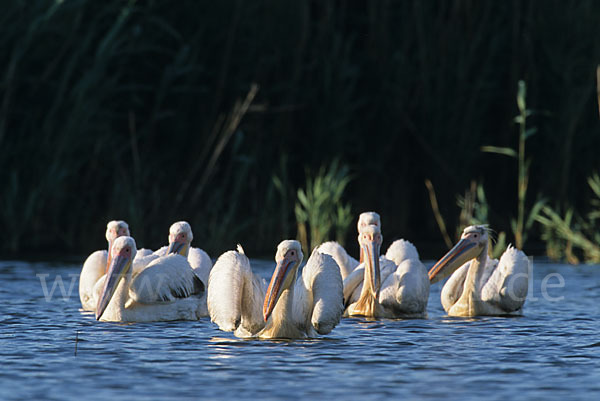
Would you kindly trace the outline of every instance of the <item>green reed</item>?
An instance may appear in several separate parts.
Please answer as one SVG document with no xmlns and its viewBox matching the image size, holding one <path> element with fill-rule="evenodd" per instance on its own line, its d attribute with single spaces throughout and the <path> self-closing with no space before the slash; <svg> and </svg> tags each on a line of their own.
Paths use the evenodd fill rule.
<svg viewBox="0 0 600 401">
<path fill-rule="evenodd" d="M 511 157 L 516 159 L 518 164 L 517 193 L 517 217 L 511 220 L 511 227 L 515 240 L 515 246 L 519 249 L 523 249 L 528 233 L 545 202 L 543 199 L 538 199 L 529 210 L 526 210 L 526 199 L 529 183 L 531 159 L 526 159 L 525 150 L 526 141 L 537 132 L 537 127 L 527 128 L 527 118 L 532 115 L 533 111 L 528 109 L 526 105 L 526 85 L 524 81 L 518 81 L 517 103 L 519 114 L 513 120 L 519 125 L 518 150 L 508 147 L 484 146 L 480 149 L 484 152 L 494 153 Z"/>
<path fill-rule="evenodd" d="M 600 175 L 596 173 L 588 178 L 588 184 L 593 194 L 588 207 L 590 211 L 583 215 L 576 213 L 573 207 L 568 207 L 563 216 L 550 206 L 544 206 L 540 215 L 535 218 L 544 227 L 543 237 L 546 242 L 548 256 L 554 259 L 565 259 L 571 263 L 579 263 L 581 258 L 588 263 L 600 263 L 600 233 L 597 226 L 600 221 Z M 574 248 L 580 250 L 580 257 L 575 253 Z"/>
<path fill-rule="evenodd" d="M 139 1 L 43 0 L 34 2 L 6 2 L 0 19 L 0 222 L 7 239 L 0 244 L 0 254 L 31 252 L 85 252 L 103 246 L 103 231 L 108 219 L 126 219 L 141 246 L 156 247 L 164 244 L 168 227 L 177 218 L 191 221 L 197 243 L 216 255 L 240 242 L 250 251 L 269 253 L 280 239 L 295 235 L 295 189 L 305 186 L 304 168 L 317 172 L 324 160 L 343 159 L 354 175 L 345 192 L 355 208 L 380 211 L 386 222 L 386 237 L 430 241 L 436 222 L 426 207 L 427 193 L 420 188 L 426 176 L 436 183 L 440 213 L 453 216 L 456 191 L 474 178 L 485 183 L 494 175 L 495 186 L 486 186 L 486 196 L 497 217 L 516 215 L 517 227 L 527 232 L 527 215 L 513 209 L 514 171 L 477 151 L 485 143 L 509 148 L 514 134 L 505 127 L 513 113 L 512 88 L 520 76 L 528 77 L 528 103 L 550 112 L 550 117 L 534 122 L 545 134 L 527 140 L 527 155 L 534 158 L 526 194 L 543 193 L 559 203 L 580 207 L 588 201 L 580 190 L 588 173 L 596 168 L 598 140 L 594 88 L 588 85 L 600 58 L 598 43 L 600 5 L 595 1 L 455 2 L 373 2 L 357 5 L 343 2 L 191 1 Z M 498 218 L 498 231 L 509 231 L 508 219 Z M 447 226 L 458 226 L 457 216 Z"/>
<path fill-rule="evenodd" d="M 307 175 L 305 188 L 297 190 L 297 200 L 295 206 L 295 212 L 298 228 L 298 237 L 306 250 L 311 250 L 320 244 L 328 240 L 335 240 L 344 245 L 345 236 L 354 217 L 351 212 L 351 203 L 343 203 L 345 189 L 351 180 L 348 167 L 340 164 L 338 160 L 334 160 L 329 166 L 321 168 L 315 176 Z"/>
</svg>

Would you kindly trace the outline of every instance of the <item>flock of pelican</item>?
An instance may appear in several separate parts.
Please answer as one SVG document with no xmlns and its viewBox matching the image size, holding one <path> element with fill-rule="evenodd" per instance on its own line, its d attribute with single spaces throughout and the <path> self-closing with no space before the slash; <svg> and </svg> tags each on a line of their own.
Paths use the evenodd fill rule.
<svg viewBox="0 0 600 401">
<path fill-rule="evenodd" d="M 299 241 L 285 239 L 277 247 L 275 258 L 276 266 L 269 283 L 253 272 L 250 262 L 242 247 L 224 253 L 213 264 L 207 253 L 191 246 L 193 235 L 190 225 L 183 221 L 174 223 L 169 229 L 168 244 L 157 250 L 138 249 L 125 221 L 108 222 L 106 233 L 108 249 L 94 252 L 85 260 L 80 277 L 79 290 L 82 309 L 95 312 L 96 320 L 123 322 L 194 320 L 207 316 L 224 331 L 233 331 L 236 337 L 275 338 L 294 338 L 313 337 L 331 332 L 343 317 L 360 316 L 371 318 L 426 318 L 430 285 L 450 276 L 441 292 L 442 306 L 449 316 L 499 316 L 521 313 L 528 289 L 529 273 L 527 256 L 510 245 L 499 261 L 488 256 L 488 230 L 486 226 L 470 226 L 465 229 L 459 242 L 428 271 L 420 260 L 416 247 L 404 239 L 394 241 L 382 256 L 381 251 L 383 240 L 380 216 L 374 212 L 364 212 L 359 217 L 357 227 L 360 252 L 358 261 L 336 242 L 325 242 L 314 249 L 305 265 L 301 267 L 304 256 Z"/>
</svg>

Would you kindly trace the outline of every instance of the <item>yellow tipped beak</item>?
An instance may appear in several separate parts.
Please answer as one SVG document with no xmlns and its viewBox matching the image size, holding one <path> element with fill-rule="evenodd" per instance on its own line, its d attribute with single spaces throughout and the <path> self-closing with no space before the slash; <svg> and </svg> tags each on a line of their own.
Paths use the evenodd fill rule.
<svg viewBox="0 0 600 401">
<path fill-rule="evenodd" d="M 167 252 L 167 254 L 174 254 L 176 253 L 185 256 L 188 246 L 189 245 L 185 242 L 181 241 L 171 241 L 169 245 Z"/>
<path fill-rule="evenodd" d="M 450 275 L 464 263 L 474 257 L 475 255 L 473 251 L 476 247 L 477 243 L 467 238 L 463 238 L 429 270 L 428 276 L 431 284 L 439 281 Z"/>
<path fill-rule="evenodd" d="M 363 256 L 365 263 L 365 273 L 367 276 L 365 279 L 365 286 L 368 282 L 369 289 L 374 297 L 377 298 L 380 290 L 381 284 L 379 254 L 379 244 L 375 241 L 368 241 L 361 246 Z"/>
<path fill-rule="evenodd" d="M 131 264 L 131 258 L 118 255 L 113 258 L 109 265 L 104 287 L 96 308 L 96 320 L 99 320 L 102 316 L 108 305 L 119 283 L 128 270 Z"/>
<path fill-rule="evenodd" d="M 263 306 L 263 317 L 265 322 L 267 321 L 284 289 L 283 283 L 285 282 L 287 277 L 293 269 L 294 262 L 291 258 L 285 257 L 277 263 L 276 267 L 267 290 Z"/>
</svg>

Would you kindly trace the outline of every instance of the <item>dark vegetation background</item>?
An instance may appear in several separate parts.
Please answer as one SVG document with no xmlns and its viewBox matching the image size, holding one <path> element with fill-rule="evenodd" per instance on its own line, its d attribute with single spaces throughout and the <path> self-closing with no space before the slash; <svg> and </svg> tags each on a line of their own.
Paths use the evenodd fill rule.
<svg viewBox="0 0 600 401">
<path fill-rule="evenodd" d="M 479 151 L 482 145 L 517 147 L 516 96 L 518 79 L 527 82 L 527 108 L 541 111 L 527 120 L 539 132 L 527 141 L 527 155 L 532 158 L 528 203 L 543 195 L 556 208 L 569 204 L 583 209 L 590 195 L 585 178 L 599 169 L 600 134 L 594 72 L 600 61 L 600 2 L 592 0 L 473 1 L 180 1 L 4 0 L 0 17 L 0 251 L 3 255 L 82 254 L 105 247 L 104 231 L 108 219 L 126 219 L 140 246 L 155 248 L 166 243 L 169 224 L 182 218 L 191 222 L 196 244 L 215 256 L 241 242 L 252 255 L 270 255 L 280 239 L 296 236 L 294 209 L 297 189 L 305 184 L 306 177 L 337 158 L 349 167 L 353 178 L 345 194 L 355 214 L 371 209 L 381 213 L 386 243 L 401 236 L 417 243 L 425 257 L 438 257 L 446 250 L 432 212 L 424 180 L 432 179 L 446 223 L 453 232 L 459 213 L 456 200 L 474 178 L 484 185 L 491 209 L 490 225 L 510 234 L 509 217 L 516 215 L 517 165 L 514 159 Z M 259 88 L 246 111 L 243 104 L 255 83 Z M 539 251 L 539 233 L 530 239 L 530 253 Z M 353 224 L 346 239 L 355 254 L 355 232 Z M 274 186 L 274 175 L 286 185 L 282 192 Z"/>
</svg>

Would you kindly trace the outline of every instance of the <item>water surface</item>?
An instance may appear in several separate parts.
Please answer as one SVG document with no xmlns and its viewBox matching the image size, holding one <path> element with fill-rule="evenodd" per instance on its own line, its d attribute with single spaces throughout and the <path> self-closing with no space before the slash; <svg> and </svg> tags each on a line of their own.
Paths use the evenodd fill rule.
<svg viewBox="0 0 600 401">
<path fill-rule="evenodd" d="M 600 299 L 600 266 L 571 266 L 552 264 L 535 264 L 533 281 L 523 318 L 448 318 L 439 301 L 440 283 L 432 286 L 427 319 L 369 321 L 365 319 L 344 319 L 330 335 L 317 339 L 290 341 L 242 340 L 220 330 L 207 318 L 194 322 L 171 322 L 128 324 L 97 322 L 91 313 L 79 311 L 77 275 L 81 266 L 73 265 L 0 261 L 0 400 L 37 399 L 41 400 L 172 399 L 297 399 L 302 398 L 379 400 L 384 398 L 489 400 L 524 399 L 564 400 L 571 399 L 600 399 L 600 340 L 598 318 Z M 48 295 L 57 277 L 62 277 L 65 293 L 73 285 L 71 296 L 63 297 L 59 285 L 48 300 L 41 279 L 46 281 Z M 258 269 L 266 278 L 274 268 L 270 262 L 258 262 Z"/>
</svg>

